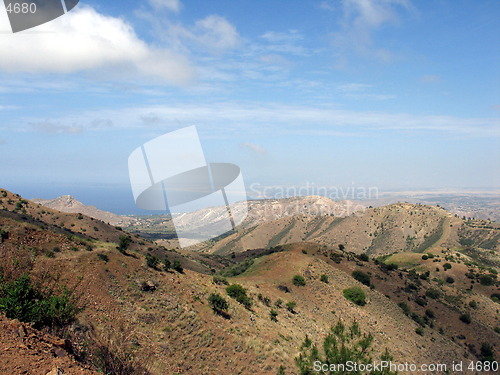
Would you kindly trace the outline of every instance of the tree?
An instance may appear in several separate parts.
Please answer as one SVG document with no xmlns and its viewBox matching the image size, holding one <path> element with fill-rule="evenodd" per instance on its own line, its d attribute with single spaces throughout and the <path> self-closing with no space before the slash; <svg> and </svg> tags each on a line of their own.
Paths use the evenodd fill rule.
<svg viewBox="0 0 500 375">
<path fill-rule="evenodd" d="M 122 254 L 125 254 L 127 249 L 128 249 L 132 241 L 131 237 L 126 235 L 120 235 L 119 238 L 119 244 L 117 248 Z"/>
<path fill-rule="evenodd" d="M 163 261 L 163 263 L 165 271 L 168 271 L 171 267 L 172 266 L 170 261 L 166 256 Z"/>
<path fill-rule="evenodd" d="M 287 305 L 285 305 L 288 311 L 292 312 L 290 313 L 295 313 L 295 310 L 294 310 L 296 306 L 297 305 L 295 301 L 291 301 L 287 303 L 285 304 Z"/>
<path fill-rule="evenodd" d="M 178 259 L 175 259 L 173 263 L 173 264 L 172 268 L 176 271 L 180 273 L 183 273 L 183 267 L 181 263 Z"/>
<path fill-rule="evenodd" d="M 359 327 L 358 323 L 354 322 L 348 329 L 340 319 L 335 326 L 331 328 L 330 333 L 323 339 L 323 349 L 321 353 L 317 345 L 313 344 L 307 336 L 302 345 L 300 355 L 294 359 L 301 375 L 311 375 L 319 373 L 315 369 L 314 364 L 317 360 L 322 364 L 327 364 L 329 368 L 321 374 L 350 374 L 355 375 L 367 373 L 359 369 L 360 365 L 365 365 L 374 362 L 372 345 L 374 337 L 370 334 L 362 333 Z M 387 367 L 379 371 L 374 370 L 368 373 L 370 375 L 395 375 Z M 356 371 L 347 372 L 339 366 L 344 366 L 349 362 L 358 364 Z M 378 362 L 385 361 L 392 361 L 393 359 L 387 348 L 380 357 Z"/>
<path fill-rule="evenodd" d="M 238 302 L 243 305 L 247 308 L 250 308 L 252 304 L 251 300 L 248 296 L 245 288 L 242 286 L 238 284 L 232 284 L 226 288 L 226 291 L 229 296 L 234 299 Z"/>
<path fill-rule="evenodd" d="M 215 293 L 211 293 L 208 299 L 208 301 L 210 305 L 214 311 L 215 312 L 220 314 L 228 310 L 229 306 L 228 302 L 221 296 L 220 295 Z"/>
<path fill-rule="evenodd" d="M 292 280 L 293 284 L 297 286 L 304 286 L 306 285 L 305 278 L 303 276 L 299 275 L 295 275 Z"/>
<path fill-rule="evenodd" d="M 354 278 L 358 281 L 367 286 L 370 286 L 371 284 L 371 279 L 369 275 L 361 271 L 357 270 L 356 270 L 352 272 L 352 277 Z"/>
<path fill-rule="evenodd" d="M 149 254 L 145 254 L 147 266 L 155 269 L 157 266 L 159 262 L 159 260 L 156 256 Z"/>
</svg>

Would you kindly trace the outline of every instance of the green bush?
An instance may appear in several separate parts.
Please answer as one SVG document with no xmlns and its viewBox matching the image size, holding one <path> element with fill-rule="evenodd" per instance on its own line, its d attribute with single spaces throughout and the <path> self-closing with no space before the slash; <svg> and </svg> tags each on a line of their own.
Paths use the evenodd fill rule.
<svg viewBox="0 0 500 375">
<path fill-rule="evenodd" d="M 159 259 L 155 256 L 150 254 L 146 254 L 145 256 L 147 265 L 148 267 L 153 268 L 155 269 L 158 265 L 159 263 Z"/>
<path fill-rule="evenodd" d="M 426 292 L 426 296 L 433 299 L 439 299 L 441 296 L 441 292 L 438 290 L 433 288 L 429 288 Z"/>
<path fill-rule="evenodd" d="M 224 277 L 218 275 L 214 275 L 213 278 L 213 283 L 219 285 L 229 285 L 229 284 L 228 280 Z"/>
<path fill-rule="evenodd" d="M 453 268 L 451 267 L 453 266 L 449 263 L 445 263 L 444 265 L 443 263 L 443 269 L 446 270 Z"/>
<path fill-rule="evenodd" d="M 254 262 L 254 260 L 252 259 L 247 259 L 244 261 L 236 264 L 228 268 L 224 269 L 220 271 L 220 275 L 226 277 L 232 277 L 237 276 L 241 274 L 247 270 Z"/>
<path fill-rule="evenodd" d="M 2 242 L 9 238 L 9 232 L 5 230 L 1 229 L 0 230 L 0 243 L 4 243 Z"/>
<path fill-rule="evenodd" d="M 470 324 L 472 321 L 471 315 L 468 313 L 463 313 L 465 314 L 461 314 L 459 318 L 463 323 Z"/>
<path fill-rule="evenodd" d="M 164 270 L 167 271 L 171 268 L 172 265 L 170 261 L 166 256 L 163 261 Z"/>
<path fill-rule="evenodd" d="M 271 309 L 270 314 L 270 319 L 275 322 L 277 322 L 278 318 L 277 320 L 278 313 L 275 311 L 277 310 Z"/>
<path fill-rule="evenodd" d="M 292 280 L 293 284 L 297 286 L 305 286 L 306 284 L 305 278 L 303 276 L 299 275 L 295 275 Z"/>
<path fill-rule="evenodd" d="M 295 310 L 294 310 L 296 306 L 297 305 L 295 301 L 291 301 L 287 303 L 285 304 L 287 305 L 285 305 L 288 311 L 292 312 L 290 313 L 295 313 Z"/>
<path fill-rule="evenodd" d="M 366 297 L 364 291 L 359 287 L 354 286 L 356 287 L 352 287 L 344 289 L 343 292 L 344 297 L 356 304 L 360 306 L 364 306 L 366 303 Z"/>
<path fill-rule="evenodd" d="M 44 290 L 32 284 L 30 277 L 27 275 L 23 275 L 19 279 L 9 282 L 5 282 L 0 278 L 0 310 L 4 312 L 7 317 L 13 319 L 17 319 L 21 321 L 34 323 L 37 328 L 45 326 L 63 326 L 74 320 L 75 316 L 80 310 L 76 305 L 76 299 L 73 294 L 68 289 L 64 288 L 57 294 L 52 290 Z"/>
<path fill-rule="evenodd" d="M 369 275 L 361 271 L 357 270 L 356 270 L 352 272 L 352 277 L 363 284 L 367 286 L 370 286 L 371 284 L 371 279 Z"/>
<path fill-rule="evenodd" d="M 129 247 L 132 241 L 131 237 L 127 235 L 120 235 L 119 238 L 119 243 L 117 248 L 121 253 L 125 254 Z"/>
<path fill-rule="evenodd" d="M 98 253 L 97 255 L 99 259 L 107 263 L 109 261 L 109 257 L 105 254 L 101 253 Z"/>
<path fill-rule="evenodd" d="M 405 314 L 405 315 L 409 315 L 411 311 L 410 310 L 410 309 L 406 303 L 405 302 L 402 302 L 398 303 L 398 306 L 402 309 Z"/>
<path fill-rule="evenodd" d="M 180 273 L 183 273 L 183 267 L 181 263 L 178 259 L 175 259 L 173 263 L 173 264 L 172 268 L 176 271 Z"/>
<path fill-rule="evenodd" d="M 208 301 L 213 310 L 218 313 L 224 312 L 228 310 L 229 306 L 228 302 L 221 296 L 220 295 L 215 293 L 211 293 L 208 299 Z"/>
<path fill-rule="evenodd" d="M 245 288 L 242 286 L 238 284 L 232 284 L 226 288 L 226 291 L 229 296 L 246 307 L 246 308 L 250 308 L 252 304 L 251 299 L 247 296 L 247 292 Z"/>
<path fill-rule="evenodd" d="M 495 280 L 492 276 L 488 275 L 481 275 L 479 279 L 480 284 L 484 286 L 490 286 L 494 284 Z"/>
<path fill-rule="evenodd" d="M 384 361 L 391 362 L 393 358 L 387 348 L 380 357 L 374 360 L 372 346 L 374 337 L 370 334 L 362 333 L 357 323 L 353 323 L 348 329 L 340 319 L 337 324 L 331 328 L 330 333 L 324 338 L 321 352 L 317 345 L 312 343 L 307 336 L 300 349 L 300 354 L 294 359 L 300 375 L 312 375 L 320 372 L 314 370 L 314 363 L 318 361 L 324 364 L 344 364 L 348 363 L 365 364 Z M 373 371 L 369 373 L 362 372 L 363 374 L 378 375 L 396 375 L 388 369 L 384 369 L 379 372 Z M 347 374 L 347 372 L 339 371 L 324 372 L 330 374 Z M 361 372 L 355 371 L 348 374 L 361 374 Z"/>
<path fill-rule="evenodd" d="M 446 282 L 451 284 L 455 282 L 454 278 L 449 276 L 446 278 Z"/>
<path fill-rule="evenodd" d="M 322 276 L 321 274 L 320 281 L 321 281 L 325 283 L 329 283 L 329 280 L 327 275 L 323 274 Z"/>
</svg>

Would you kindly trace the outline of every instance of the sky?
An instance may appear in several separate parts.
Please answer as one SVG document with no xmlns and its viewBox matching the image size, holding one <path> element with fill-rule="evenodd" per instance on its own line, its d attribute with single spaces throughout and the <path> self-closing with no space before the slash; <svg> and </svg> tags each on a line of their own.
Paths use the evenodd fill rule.
<svg viewBox="0 0 500 375">
<path fill-rule="evenodd" d="M 51 198 L 68 193 L 89 204 L 120 213 L 135 212 L 129 179 L 127 160 L 132 151 L 146 142 L 170 131 L 196 125 L 207 161 L 234 163 L 240 167 L 248 191 L 257 192 L 265 187 L 316 186 L 374 188 L 384 190 L 500 188 L 500 1 L 448 0 L 425 1 L 397 0 L 287 0 L 251 1 L 109 0 L 104 2 L 82 1 L 71 11 L 54 21 L 13 34 L 2 2 L 0 10 L 0 186 L 29 198 Z"/>
</svg>

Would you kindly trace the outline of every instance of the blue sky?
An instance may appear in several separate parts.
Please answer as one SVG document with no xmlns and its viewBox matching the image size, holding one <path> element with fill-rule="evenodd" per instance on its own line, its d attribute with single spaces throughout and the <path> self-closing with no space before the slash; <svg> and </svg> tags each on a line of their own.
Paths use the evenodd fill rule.
<svg viewBox="0 0 500 375">
<path fill-rule="evenodd" d="M 265 1 L 201 1 L 151 0 L 142 2 L 109 0 L 105 2 L 83 1 L 72 11 L 57 20 L 13 35 L 2 3 L 0 15 L 0 185 L 31 198 L 72 194 L 86 203 L 123 213 L 133 208 L 127 169 L 127 156 L 143 142 L 184 126 L 197 126 L 208 161 L 236 163 L 241 167 L 246 184 L 274 185 L 377 186 L 380 190 L 401 189 L 499 188 L 500 124 L 500 5 L 498 1 L 451 0 L 421 1 L 399 0 Z"/>
</svg>

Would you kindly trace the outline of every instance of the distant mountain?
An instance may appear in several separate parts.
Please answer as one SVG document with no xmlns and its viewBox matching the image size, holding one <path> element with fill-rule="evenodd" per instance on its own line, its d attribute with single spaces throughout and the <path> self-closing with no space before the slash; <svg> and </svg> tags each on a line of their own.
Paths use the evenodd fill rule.
<svg viewBox="0 0 500 375">
<path fill-rule="evenodd" d="M 32 199 L 33 202 L 37 203 L 49 208 L 68 213 L 80 213 L 93 218 L 97 219 L 115 226 L 128 226 L 134 223 L 136 219 L 126 216 L 117 215 L 110 212 L 100 210 L 93 206 L 89 206 L 85 205 L 70 195 L 64 195 L 51 200 L 39 199 Z"/>
</svg>

